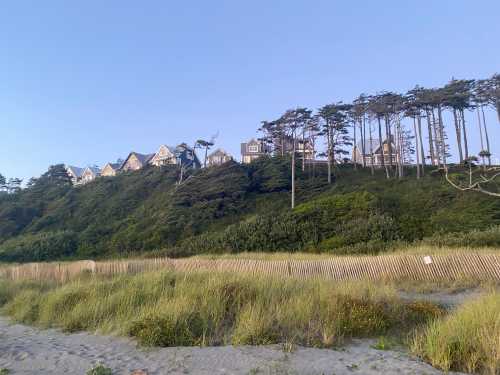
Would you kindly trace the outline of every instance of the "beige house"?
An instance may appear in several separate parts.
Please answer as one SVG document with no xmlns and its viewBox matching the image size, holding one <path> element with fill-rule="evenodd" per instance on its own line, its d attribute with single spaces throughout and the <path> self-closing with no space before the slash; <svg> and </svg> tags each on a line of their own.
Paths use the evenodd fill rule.
<svg viewBox="0 0 500 375">
<path fill-rule="evenodd" d="M 120 169 L 121 164 L 119 163 L 107 163 L 104 167 L 101 172 L 101 176 L 109 177 L 116 176 L 116 175 Z"/>
<path fill-rule="evenodd" d="M 131 152 L 128 156 L 123 164 L 120 169 L 120 171 L 133 171 L 141 169 L 146 166 L 149 162 L 156 154 L 142 154 L 135 152 Z"/>
<path fill-rule="evenodd" d="M 392 152 L 392 160 L 395 164 L 398 160 L 398 156 L 394 142 L 389 142 L 387 139 L 383 141 L 381 147 L 379 140 L 371 139 L 373 140 L 367 140 L 363 143 L 359 142 L 353 149 L 352 161 L 358 164 L 362 164 L 364 156 L 366 166 L 371 166 L 373 161 L 373 167 L 382 167 L 382 157 L 385 164 L 389 165 L 391 161 L 391 150 Z"/>
<path fill-rule="evenodd" d="M 177 164 L 176 148 L 169 146 L 165 145 L 161 145 L 156 153 L 149 161 L 150 164 L 156 166 L 161 166 L 166 165 Z"/>
<path fill-rule="evenodd" d="M 233 158 L 229 153 L 228 153 L 222 149 L 219 148 L 210 154 L 207 158 L 207 166 L 214 166 L 221 165 L 234 159 Z"/>
<path fill-rule="evenodd" d="M 93 167 L 89 167 L 85 168 L 83 172 L 81 177 L 80 184 L 86 184 L 94 180 L 99 176 L 101 175 L 101 172 L 99 168 L 95 166 L 91 166 Z"/>
</svg>

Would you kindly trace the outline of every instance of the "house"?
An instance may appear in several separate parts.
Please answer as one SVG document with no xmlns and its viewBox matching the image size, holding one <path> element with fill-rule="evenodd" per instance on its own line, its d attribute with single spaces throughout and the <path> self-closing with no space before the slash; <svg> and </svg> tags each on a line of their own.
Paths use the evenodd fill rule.
<svg viewBox="0 0 500 375">
<path fill-rule="evenodd" d="M 86 184 L 92 181 L 101 175 L 101 170 L 96 166 L 91 166 L 86 168 L 85 168 L 82 174 L 80 184 Z"/>
<path fill-rule="evenodd" d="M 120 169 L 120 168 L 122 164 L 120 163 L 107 163 L 103 168 L 101 171 L 101 176 L 107 176 L 111 177 L 112 176 L 116 176 L 116 175 Z"/>
<path fill-rule="evenodd" d="M 387 139 L 383 140 L 381 148 L 379 140 L 371 139 L 373 140 L 366 140 L 364 143 L 364 151 L 365 165 L 371 166 L 372 162 L 372 154 L 373 156 L 373 166 L 378 167 L 382 166 L 382 155 L 383 155 L 385 164 L 389 165 L 391 162 L 391 150 L 392 152 L 392 162 L 396 164 L 398 157 L 396 150 L 396 146 L 393 141 L 389 142 Z M 359 164 L 363 163 L 363 142 L 359 142 L 353 149 L 352 161 Z"/>
<path fill-rule="evenodd" d="M 156 155 L 154 154 L 142 154 L 135 152 L 131 152 L 126 159 L 120 168 L 120 171 L 133 171 L 138 170 L 146 166 L 151 159 Z"/>
<path fill-rule="evenodd" d="M 214 166 L 221 165 L 229 161 L 233 160 L 232 156 L 222 149 L 219 148 L 210 154 L 207 158 L 207 165 L 210 166 Z"/>
<path fill-rule="evenodd" d="M 304 155 L 306 160 L 311 160 L 315 158 L 315 154 L 314 149 L 312 142 L 308 139 L 296 139 L 295 150 L 300 156 Z M 274 148 L 274 153 L 277 155 L 282 155 L 293 152 L 293 138 L 288 136 L 282 138 L 276 138 L 273 140 Z"/>
<path fill-rule="evenodd" d="M 160 166 L 173 164 L 177 164 L 177 151 L 175 147 L 165 145 L 161 145 L 156 153 L 149 161 L 150 164 L 156 166 Z"/>
<path fill-rule="evenodd" d="M 78 185 L 80 182 L 84 168 L 77 167 L 68 165 L 66 165 L 65 168 L 67 173 L 70 178 L 73 185 Z"/>
<path fill-rule="evenodd" d="M 242 163 L 246 164 L 250 163 L 254 160 L 265 155 L 269 155 L 271 150 L 270 150 L 269 146 L 264 143 L 265 142 L 258 140 L 252 139 L 245 143 L 241 143 L 241 147 Z"/>
</svg>

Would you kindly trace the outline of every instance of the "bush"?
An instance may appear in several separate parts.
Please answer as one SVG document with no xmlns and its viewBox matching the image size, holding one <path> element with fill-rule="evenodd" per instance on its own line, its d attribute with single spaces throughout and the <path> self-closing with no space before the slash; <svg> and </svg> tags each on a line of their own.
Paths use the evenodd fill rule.
<svg viewBox="0 0 500 375">
<path fill-rule="evenodd" d="M 112 375 L 112 370 L 102 365 L 98 365 L 94 367 L 86 372 L 86 375 Z"/>
<path fill-rule="evenodd" d="M 77 246 L 76 237 L 72 231 L 58 231 L 54 232 L 32 234 L 28 234 L 3 242 L 0 246 L 0 261 L 11 262 L 28 262 L 47 261 L 53 259 L 67 258 L 75 254 Z"/>
</svg>

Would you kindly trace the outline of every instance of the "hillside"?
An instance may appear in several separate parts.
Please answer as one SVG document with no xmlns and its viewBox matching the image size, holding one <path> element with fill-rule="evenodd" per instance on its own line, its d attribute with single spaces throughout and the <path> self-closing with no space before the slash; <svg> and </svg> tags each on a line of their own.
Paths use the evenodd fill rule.
<svg viewBox="0 0 500 375">
<path fill-rule="evenodd" d="M 442 244 L 448 241 L 470 241 L 475 239 L 468 232 L 475 230 L 485 230 L 500 223 L 500 200 L 475 193 L 461 193 L 448 186 L 439 174 L 428 172 L 421 181 L 411 177 L 400 180 L 386 180 L 381 171 L 372 177 L 367 169 L 355 171 L 348 165 L 337 170 L 335 182 L 331 185 L 326 184 L 326 172 L 317 166 L 314 177 L 310 168 L 298 173 L 298 205 L 292 212 L 289 208 L 290 182 L 288 159 L 260 159 L 249 165 L 231 163 L 195 172 L 181 185 L 177 185 L 178 170 L 174 167 L 149 167 L 137 172 L 128 172 L 112 178 L 100 178 L 85 186 L 75 188 L 50 178 L 41 178 L 32 186 L 15 194 L 0 194 L 0 261 L 31 261 L 56 259 L 113 257 L 143 254 L 159 254 L 178 256 L 216 252 L 261 251 L 321 251 L 369 253 L 380 251 L 395 243 L 427 240 Z M 500 242 L 497 229 L 482 233 L 480 245 L 494 245 Z"/>
</svg>

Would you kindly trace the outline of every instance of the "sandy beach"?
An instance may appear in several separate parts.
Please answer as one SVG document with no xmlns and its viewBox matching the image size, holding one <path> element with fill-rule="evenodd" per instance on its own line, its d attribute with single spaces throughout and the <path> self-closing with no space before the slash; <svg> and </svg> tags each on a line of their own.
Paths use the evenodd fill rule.
<svg viewBox="0 0 500 375">
<path fill-rule="evenodd" d="M 291 353 L 285 353 L 279 345 L 255 347 L 248 346 L 234 347 L 230 346 L 201 348 L 195 347 L 162 348 L 158 349 L 142 349 L 129 339 L 83 333 L 73 334 L 65 334 L 57 330 L 40 330 L 22 325 L 12 324 L 5 318 L 0 318 L 0 368 L 10 369 L 10 374 L 37 374 L 42 375 L 75 374 L 84 374 L 90 368 L 99 363 L 111 368 L 114 374 L 128 374 L 137 369 L 145 370 L 149 374 L 291 374 L 303 375 L 380 374 L 399 374 L 430 375 L 443 373 L 428 365 L 398 350 L 380 351 L 372 348 L 374 340 L 357 340 L 340 350 L 315 349 L 299 347 Z"/>
</svg>

